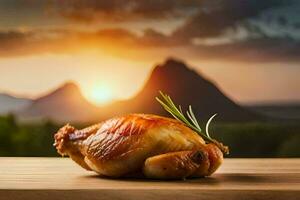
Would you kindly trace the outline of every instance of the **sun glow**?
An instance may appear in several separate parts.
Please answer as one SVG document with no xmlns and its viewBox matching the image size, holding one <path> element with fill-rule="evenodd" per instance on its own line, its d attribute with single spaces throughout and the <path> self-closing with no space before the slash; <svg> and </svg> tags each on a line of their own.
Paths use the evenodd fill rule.
<svg viewBox="0 0 300 200">
<path fill-rule="evenodd" d="M 92 89 L 90 93 L 89 98 L 92 102 L 98 105 L 102 105 L 111 102 L 113 98 L 112 89 L 108 86 L 104 85 L 100 85 L 93 88 Z"/>
</svg>

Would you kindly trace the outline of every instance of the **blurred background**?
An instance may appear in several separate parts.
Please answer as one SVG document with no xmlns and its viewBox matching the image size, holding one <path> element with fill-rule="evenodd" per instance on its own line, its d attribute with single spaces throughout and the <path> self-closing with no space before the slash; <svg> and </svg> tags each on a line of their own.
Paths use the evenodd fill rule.
<svg viewBox="0 0 300 200">
<path fill-rule="evenodd" d="M 53 135 L 64 123 L 70 123 L 76 127 L 81 128 L 117 115 L 139 112 L 169 116 L 155 100 L 159 90 L 169 94 L 176 103 L 182 105 L 185 110 L 191 104 L 203 128 L 211 114 L 218 113 L 217 117 L 211 126 L 210 134 L 230 147 L 231 153 L 228 157 L 300 157 L 300 2 L 296 0 L 152 0 L 96 0 L 71 0 L 67 1 L 51 0 L 0 0 L 0 156 L 58 156 L 53 146 Z"/>
</svg>

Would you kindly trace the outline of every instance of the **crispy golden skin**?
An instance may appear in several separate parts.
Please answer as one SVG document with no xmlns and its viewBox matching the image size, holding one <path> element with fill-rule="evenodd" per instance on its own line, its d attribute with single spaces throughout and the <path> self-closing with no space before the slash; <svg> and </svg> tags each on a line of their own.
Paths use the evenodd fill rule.
<svg viewBox="0 0 300 200">
<path fill-rule="evenodd" d="M 179 121 L 154 115 L 140 114 L 131 114 L 126 116 L 114 118 L 81 130 L 77 130 L 73 127 L 69 125 L 62 127 L 55 135 L 55 145 L 58 151 L 62 155 L 68 155 L 77 163 L 85 169 L 92 170 L 102 175 L 110 177 L 122 177 L 142 173 L 148 178 L 169 179 L 174 179 L 190 177 L 201 177 L 210 175 L 220 166 L 223 160 L 223 155 L 219 148 L 212 144 L 205 144 L 204 140 L 195 132 Z"/>
</svg>

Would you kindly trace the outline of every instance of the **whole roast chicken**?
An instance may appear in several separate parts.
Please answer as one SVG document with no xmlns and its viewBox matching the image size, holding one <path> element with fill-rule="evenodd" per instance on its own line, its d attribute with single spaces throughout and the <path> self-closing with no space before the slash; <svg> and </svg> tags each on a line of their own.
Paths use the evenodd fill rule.
<svg viewBox="0 0 300 200">
<path fill-rule="evenodd" d="M 219 147 L 212 143 L 206 144 L 202 137 L 183 123 L 177 120 L 160 116 L 147 114 L 130 114 L 125 116 L 113 118 L 81 130 L 78 130 L 70 125 L 66 125 L 59 130 L 55 135 L 55 146 L 59 154 L 68 156 L 83 168 L 94 171 L 101 175 L 114 178 L 123 177 L 133 177 L 142 175 L 148 178 L 161 179 L 178 179 L 190 177 L 201 177 L 208 176 L 215 172 L 222 163 L 223 159 L 223 154 Z"/>
</svg>

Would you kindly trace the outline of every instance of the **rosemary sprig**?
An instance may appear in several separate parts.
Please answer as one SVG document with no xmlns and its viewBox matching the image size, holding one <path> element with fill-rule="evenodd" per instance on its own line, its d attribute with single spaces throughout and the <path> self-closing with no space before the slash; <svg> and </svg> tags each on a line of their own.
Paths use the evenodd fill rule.
<svg viewBox="0 0 300 200">
<path fill-rule="evenodd" d="M 210 124 L 212 120 L 217 114 L 215 114 L 207 121 L 206 126 L 206 132 L 205 134 L 203 133 L 192 109 L 192 107 L 190 104 L 188 111 L 186 111 L 187 118 L 184 114 L 180 105 L 177 107 L 169 96 L 160 91 L 160 96 L 161 94 L 162 99 L 156 97 L 156 99 L 163 107 L 168 113 L 170 113 L 173 117 L 179 121 L 183 122 L 185 124 L 200 135 L 206 142 L 215 144 L 223 153 L 228 154 L 229 152 L 229 148 L 216 140 L 210 137 L 208 130 Z"/>
</svg>

